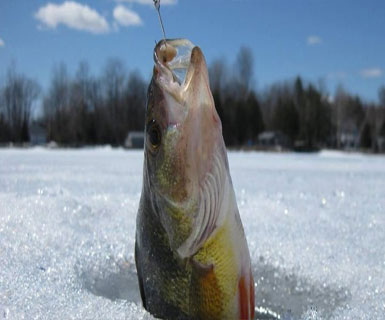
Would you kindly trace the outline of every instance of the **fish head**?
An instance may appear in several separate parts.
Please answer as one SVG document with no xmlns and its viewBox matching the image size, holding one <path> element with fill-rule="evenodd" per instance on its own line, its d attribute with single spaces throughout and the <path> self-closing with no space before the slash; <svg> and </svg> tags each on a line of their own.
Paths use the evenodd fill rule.
<svg viewBox="0 0 385 320">
<path fill-rule="evenodd" d="M 202 231 L 199 214 L 202 203 L 201 193 L 203 184 L 213 167 L 214 155 L 219 150 L 225 153 L 221 122 L 215 107 L 209 84 L 208 72 L 204 56 L 200 48 L 185 39 L 161 41 L 157 44 L 154 51 L 154 59 L 155 63 L 152 80 L 148 92 L 148 98 L 146 114 L 145 169 L 152 205 L 167 233 L 171 248 L 177 250 L 183 258 L 193 254 L 197 249 L 198 244 L 196 239 Z"/>
</svg>

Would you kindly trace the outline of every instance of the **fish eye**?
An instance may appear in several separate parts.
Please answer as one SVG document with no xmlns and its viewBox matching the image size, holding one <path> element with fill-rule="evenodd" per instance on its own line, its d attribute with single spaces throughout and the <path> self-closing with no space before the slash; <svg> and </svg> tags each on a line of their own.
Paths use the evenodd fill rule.
<svg viewBox="0 0 385 320">
<path fill-rule="evenodd" d="M 148 135 L 151 146 L 155 149 L 157 149 L 159 146 L 161 142 L 161 132 L 159 126 L 154 119 L 149 123 L 148 128 Z"/>
</svg>

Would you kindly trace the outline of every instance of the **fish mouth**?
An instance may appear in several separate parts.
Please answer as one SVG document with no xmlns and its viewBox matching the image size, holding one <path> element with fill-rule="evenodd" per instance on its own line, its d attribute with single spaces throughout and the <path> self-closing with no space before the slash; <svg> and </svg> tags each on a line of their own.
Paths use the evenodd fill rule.
<svg viewBox="0 0 385 320">
<path fill-rule="evenodd" d="M 155 64 L 154 71 L 155 79 L 160 86 L 174 96 L 180 102 L 183 98 L 183 92 L 187 90 L 197 68 L 197 66 L 202 59 L 193 58 L 197 56 L 204 58 L 200 48 L 196 46 L 190 41 L 186 39 L 173 39 L 169 40 L 162 40 L 158 42 L 154 50 L 154 60 Z"/>
<path fill-rule="evenodd" d="M 160 70 L 166 73 L 169 77 L 172 76 L 172 81 L 176 82 L 180 85 L 182 85 L 186 76 L 188 68 L 189 68 L 191 59 L 191 53 L 195 46 L 192 42 L 186 39 L 175 39 L 171 40 L 163 40 L 158 43 L 155 49 L 154 54 L 154 58 L 156 66 L 160 67 Z"/>
</svg>

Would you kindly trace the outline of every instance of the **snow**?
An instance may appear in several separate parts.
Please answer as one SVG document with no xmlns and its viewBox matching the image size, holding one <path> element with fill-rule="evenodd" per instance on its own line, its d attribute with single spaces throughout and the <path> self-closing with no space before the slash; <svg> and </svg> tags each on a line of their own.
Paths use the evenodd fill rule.
<svg viewBox="0 0 385 320">
<path fill-rule="evenodd" d="M 141 152 L 107 148 L 73 150 L 23 149 L 0 149 L 0 319 L 153 319 L 141 306 L 137 285 L 133 254 L 136 213 L 141 192 L 143 156 Z M 286 154 L 229 152 L 230 167 L 239 207 L 249 244 L 256 284 L 256 305 L 261 319 L 385 319 L 385 157 L 324 151 L 318 154 Z"/>
</svg>

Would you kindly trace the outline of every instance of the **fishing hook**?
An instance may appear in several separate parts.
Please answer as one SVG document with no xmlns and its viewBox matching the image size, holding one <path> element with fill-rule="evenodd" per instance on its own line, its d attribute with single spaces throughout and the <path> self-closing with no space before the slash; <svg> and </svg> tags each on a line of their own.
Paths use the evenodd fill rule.
<svg viewBox="0 0 385 320">
<path fill-rule="evenodd" d="M 158 13 L 159 20 L 162 30 L 165 44 L 167 45 L 166 38 L 165 30 L 164 27 L 160 12 L 160 0 L 153 0 L 154 4 L 155 7 Z"/>
</svg>

